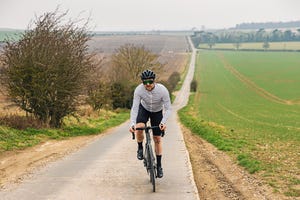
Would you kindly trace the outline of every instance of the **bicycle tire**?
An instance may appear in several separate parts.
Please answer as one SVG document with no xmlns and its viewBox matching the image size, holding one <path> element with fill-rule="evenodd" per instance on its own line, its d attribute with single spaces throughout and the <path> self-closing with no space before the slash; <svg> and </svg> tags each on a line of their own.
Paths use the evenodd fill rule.
<svg viewBox="0 0 300 200">
<path fill-rule="evenodd" d="M 156 191 L 155 180 L 156 176 L 155 175 L 155 170 L 154 157 L 153 152 L 151 147 L 149 148 L 148 149 L 148 154 L 149 164 L 148 162 L 149 166 L 149 171 L 150 181 L 152 184 L 152 188 L 154 193 Z"/>
<path fill-rule="evenodd" d="M 153 180 L 151 181 L 152 185 L 152 189 L 154 193 L 156 191 L 155 182 L 155 174 L 154 170 L 155 170 L 153 166 L 152 166 L 150 170 L 150 177 L 152 178 L 149 178 Z"/>
</svg>

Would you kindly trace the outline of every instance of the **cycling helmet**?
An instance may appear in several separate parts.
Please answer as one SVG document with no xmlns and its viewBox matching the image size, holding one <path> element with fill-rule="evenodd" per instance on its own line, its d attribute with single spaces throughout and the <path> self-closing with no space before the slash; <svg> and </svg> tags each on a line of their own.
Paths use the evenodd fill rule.
<svg viewBox="0 0 300 200">
<path fill-rule="evenodd" d="M 156 76 L 154 72 L 150 70 L 146 70 L 142 72 L 141 77 L 142 80 L 147 79 L 155 79 Z"/>
</svg>

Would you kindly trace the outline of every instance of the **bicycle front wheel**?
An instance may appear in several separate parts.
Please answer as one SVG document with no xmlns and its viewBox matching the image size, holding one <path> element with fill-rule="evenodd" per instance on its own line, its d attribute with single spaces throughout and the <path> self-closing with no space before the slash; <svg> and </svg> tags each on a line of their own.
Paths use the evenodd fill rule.
<svg viewBox="0 0 300 200">
<path fill-rule="evenodd" d="M 153 191 L 154 193 L 156 189 L 155 184 L 155 180 L 156 176 L 155 169 L 154 157 L 153 152 L 151 148 L 150 149 L 149 147 L 148 152 L 149 158 L 148 156 L 149 162 L 148 164 L 149 168 L 150 182 L 152 183 Z"/>
<path fill-rule="evenodd" d="M 150 170 L 150 180 L 152 184 L 153 190 L 154 193 L 156 189 L 155 186 L 155 170 L 153 165 Z"/>
</svg>

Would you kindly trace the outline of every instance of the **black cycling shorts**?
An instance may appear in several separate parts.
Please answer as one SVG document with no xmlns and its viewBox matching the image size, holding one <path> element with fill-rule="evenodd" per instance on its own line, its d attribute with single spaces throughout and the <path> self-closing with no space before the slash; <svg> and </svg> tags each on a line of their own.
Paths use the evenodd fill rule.
<svg viewBox="0 0 300 200">
<path fill-rule="evenodd" d="M 142 123 L 146 124 L 150 117 L 150 120 L 151 126 L 159 126 L 161 121 L 163 117 L 162 110 L 157 112 L 151 112 L 147 110 L 140 104 L 139 107 L 138 115 L 137 116 L 136 123 Z M 155 128 L 154 130 L 153 128 L 153 135 L 157 136 L 161 136 L 161 130 L 159 128 Z"/>
</svg>

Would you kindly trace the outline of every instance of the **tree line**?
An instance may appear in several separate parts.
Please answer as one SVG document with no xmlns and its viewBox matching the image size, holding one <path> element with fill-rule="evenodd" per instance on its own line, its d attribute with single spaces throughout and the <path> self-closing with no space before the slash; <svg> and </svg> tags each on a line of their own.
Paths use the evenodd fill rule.
<svg viewBox="0 0 300 200">
<path fill-rule="evenodd" d="M 259 42 L 271 42 L 294 41 L 300 41 L 300 28 L 295 30 L 289 30 L 291 29 L 283 30 L 277 29 L 271 30 L 267 30 L 263 28 L 261 28 L 256 31 L 231 31 L 231 30 L 211 32 L 201 31 L 195 31 L 191 38 L 193 42 L 196 47 L 201 43 L 206 43 L 210 46 L 212 46 L 216 43 L 236 43 Z"/>
<path fill-rule="evenodd" d="M 263 27 L 263 28 L 268 29 L 274 29 L 285 28 L 300 27 L 300 21 L 290 21 L 286 22 L 265 22 L 257 23 L 259 22 L 245 23 L 237 24 L 235 27 L 235 29 L 259 29 Z"/>
</svg>

